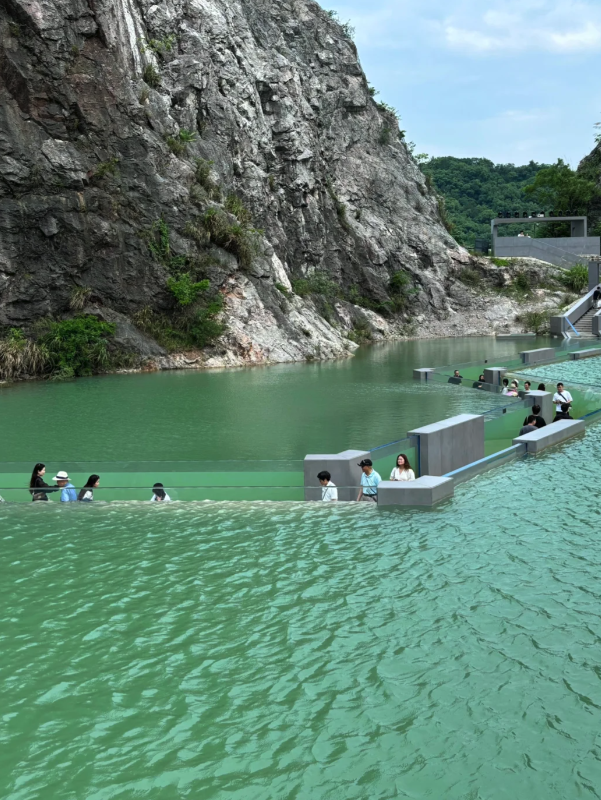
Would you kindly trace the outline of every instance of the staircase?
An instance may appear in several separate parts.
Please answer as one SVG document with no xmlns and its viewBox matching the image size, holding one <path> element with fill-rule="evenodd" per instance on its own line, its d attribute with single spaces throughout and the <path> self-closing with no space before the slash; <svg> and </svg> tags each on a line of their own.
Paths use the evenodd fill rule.
<svg viewBox="0 0 601 800">
<path fill-rule="evenodd" d="M 592 334 L 592 319 L 598 310 L 595 308 L 591 308 L 573 325 L 580 335 L 580 338 L 598 338 Z"/>
</svg>

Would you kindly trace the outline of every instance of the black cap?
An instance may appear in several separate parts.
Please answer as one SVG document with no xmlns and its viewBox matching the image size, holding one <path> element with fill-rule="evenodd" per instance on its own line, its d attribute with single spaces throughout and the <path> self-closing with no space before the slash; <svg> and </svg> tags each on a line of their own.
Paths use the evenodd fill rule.
<svg viewBox="0 0 601 800">
<path fill-rule="evenodd" d="M 372 461 L 371 459 L 364 459 L 357 465 L 361 467 L 368 466 L 373 466 Z"/>
</svg>

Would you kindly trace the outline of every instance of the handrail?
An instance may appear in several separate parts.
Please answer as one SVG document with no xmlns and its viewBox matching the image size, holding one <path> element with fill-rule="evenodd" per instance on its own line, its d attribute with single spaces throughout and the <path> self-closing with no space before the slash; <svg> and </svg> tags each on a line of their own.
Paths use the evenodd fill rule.
<svg viewBox="0 0 601 800">
<path fill-rule="evenodd" d="M 576 335 L 579 336 L 581 335 L 576 329 L 567 316 L 566 319 L 566 320 Z"/>
</svg>

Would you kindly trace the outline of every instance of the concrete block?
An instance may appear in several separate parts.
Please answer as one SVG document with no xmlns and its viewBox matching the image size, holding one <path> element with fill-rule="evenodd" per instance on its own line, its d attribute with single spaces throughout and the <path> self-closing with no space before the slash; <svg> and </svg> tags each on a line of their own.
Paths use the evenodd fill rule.
<svg viewBox="0 0 601 800">
<path fill-rule="evenodd" d="M 595 288 L 601 281 L 601 264 L 596 261 L 589 261 L 588 268 L 588 288 L 589 292 L 595 289 Z"/>
<path fill-rule="evenodd" d="M 317 478 L 319 472 L 326 470 L 330 472 L 332 481 L 338 487 L 338 495 L 339 501 L 352 501 L 356 500 L 360 484 L 362 471 L 358 464 L 362 459 L 370 457 L 370 451 L 349 450 L 336 454 L 311 454 L 306 456 L 304 460 L 304 475 L 305 501 L 321 501 L 322 493 L 322 488 Z"/>
<path fill-rule="evenodd" d="M 484 457 L 484 419 L 482 415 L 462 414 L 443 421 L 410 431 L 409 436 L 415 435 L 419 437 L 420 457 L 420 470 L 423 476 L 441 476 Z"/>
<path fill-rule="evenodd" d="M 427 381 L 428 373 L 434 372 L 434 368 L 420 368 L 413 370 L 413 378 L 420 381 Z"/>
<path fill-rule="evenodd" d="M 535 350 L 523 351 L 520 354 L 523 364 L 532 364 L 551 360 L 555 358 L 556 352 L 554 348 L 540 348 Z"/>
<path fill-rule="evenodd" d="M 570 360 L 577 360 L 600 356 L 601 356 L 601 348 L 588 348 L 588 349 L 577 351 L 570 354 Z"/>
<path fill-rule="evenodd" d="M 485 368 L 483 372 L 486 382 L 495 385 L 500 386 L 503 378 L 507 372 L 506 368 L 501 367 L 499 368 Z"/>
<path fill-rule="evenodd" d="M 537 453 L 550 446 L 556 445 L 585 431 L 585 424 L 584 420 L 561 420 L 534 432 L 514 439 L 512 444 L 525 444 L 527 448 L 527 453 Z"/>
<path fill-rule="evenodd" d="M 432 506 L 454 494 L 454 481 L 450 478 L 426 475 L 413 481 L 405 482 L 383 481 L 378 485 L 378 506 Z"/>
<path fill-rule="evenodd" d="M 525 411 L 525 418 L 531 413 L 530 408 L 535 405 L 541 406 L 541 415 L 548 426 L 555 417 L 555 407 L 552 401 L 553 393 L 536 390 L 532 390 L 524 395 L 524 400 L 527 407 Z"/>
</svg>

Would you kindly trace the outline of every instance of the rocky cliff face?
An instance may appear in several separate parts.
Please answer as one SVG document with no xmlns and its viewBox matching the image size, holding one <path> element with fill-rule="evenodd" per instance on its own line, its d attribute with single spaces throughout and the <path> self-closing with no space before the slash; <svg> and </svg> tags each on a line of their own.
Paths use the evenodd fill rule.
<svg viewBox="0 0 601 800">
<path fill-rule="evenodd" d="M 353 349 L 347 333 L 358 326 L 388 335 L 400 332 L 403 314 L 384 319 L 378 312 L 391 302 L 390 278 L 404 270 L 403 301 L 393 306 L 398 312 L 408 302 L 414 315 L 445 317 L 452 294 L 462 293 L 452 276 L 470 259 L 441 225 L 437 202 L 399 135 L 395 117 L 373 100 L 354 45 L 343 28 L 311 0 L 161 0 L 2 0 L 0 18 L 0 325 L 25 327 L 43 316 L 72 314 L 74 292 L 87 303 L 86 310 L 117 321 L 124 341 L 149 356 L 165 352 L 148 337 L 139 335 L 127 320 L 151 312 L 170 316 L 175 302 L 167 287 L 168 274 L 186 269 L 196 281 L 205 277 L 223 297 L 226 331 L 200 359 L 208 363 L 238 363 L 332 357 Z M 292 292 L 293 281 L 315 274 L 328 290 L 315 292 L 315 277 L 300 297 Z M 165 355 L 166 365 L 186 362 Z"/>
</svg>

